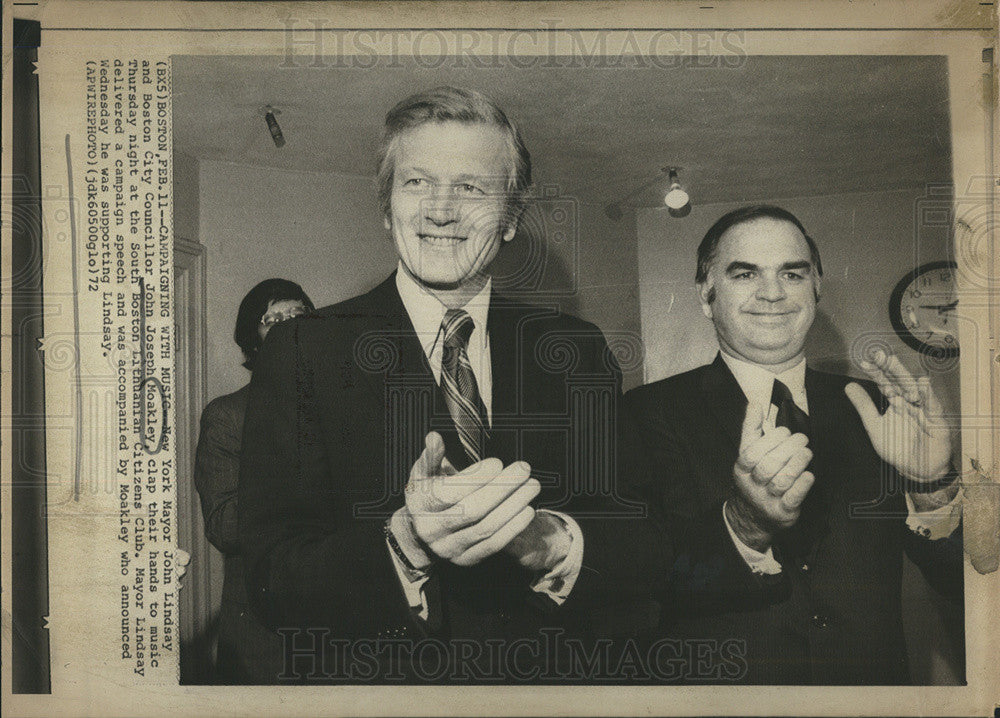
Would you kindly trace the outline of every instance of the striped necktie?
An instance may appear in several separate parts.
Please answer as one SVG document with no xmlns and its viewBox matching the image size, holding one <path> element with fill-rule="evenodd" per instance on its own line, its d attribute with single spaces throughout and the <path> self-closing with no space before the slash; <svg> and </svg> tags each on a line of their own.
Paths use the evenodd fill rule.
<svg viewBox="0 0 1000 718">
<path fill-rule="evenodd" d="M 488 436 L 486 412 L 468 356 L 467 345 L 474 326 L 471 316 L 462 309 L 448 309 L 442 322 L 443 342 L 441 385 L 445 400 L 456 427 L 458 435 L 471 464 L 481 460 Z"/>
</svg>

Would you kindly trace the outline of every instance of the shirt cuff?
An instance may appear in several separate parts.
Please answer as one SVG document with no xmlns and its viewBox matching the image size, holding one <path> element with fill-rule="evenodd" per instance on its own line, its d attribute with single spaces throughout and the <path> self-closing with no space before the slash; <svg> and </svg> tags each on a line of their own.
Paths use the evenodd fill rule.
<svg viewBox="0 0 1000 718">
<path fill-rule="evenodd" d="M 567 555 L 548 572 L 535 581 L 531 586 L 533 591 L 546 594 L 558 605 L 562 604 L 568 597 L 579 576 L 583 562 L 584 542 L 582 530 L 574 519 L 564 513 L 540 509 L 538 513 L 545 513 L 555 517 L 562 521 L 570 535 L 571 541 Z"/>
<path fill-rule="evenodd" d="M 954 498 L 948 503 L 936 509 L 928 511 L 917 511 L 914 503 L 909 493 L 904 494 L 908 511 L 906 522 L 908 528 L 919 535 L 931 540 L 936 540 L 948 537 L 952 534 L 961 522 L 963 491 L 959 488 Z"/>
<path fill-rule="evenodd" d="M 427 620 L 429 613 L 427 601 L 423 589 L 424 585 L 429 577 L 426 573 L 414 579 L 410 578 L 411 573 L 402 563 L 386 539 L 386 547 L 390 555 L 400 583 L 409 606 L 418 613 L 421 619 Z"/>
<path fill-rule="evenodd" d="M 730 537 L 742 558 L 750 569 L 755 573 L 769 575 L 775 575 L 782 572 L 782 566 L 774 557 L 770 547 L 764 552 L 757 551 L 743 543 L 738 537 L 732 528 L 726 516 L 725 503 L 722 508 L 723 520 Z"/>
</svg>

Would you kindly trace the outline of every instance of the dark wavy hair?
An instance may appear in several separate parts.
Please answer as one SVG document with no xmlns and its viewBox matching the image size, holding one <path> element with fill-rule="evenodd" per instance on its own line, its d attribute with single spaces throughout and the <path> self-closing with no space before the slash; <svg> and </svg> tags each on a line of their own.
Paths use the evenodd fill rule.
<svg viewBox="0 0 1000 718">
<path fill-rule="evenodd" d="M 242 365 L 251 371 L 262 343 L 257 327 L 272 302 L 287 300 L 301 301 L 312 312 L 316 308 L 299 284 L 280 278 L 272 278 L 260 282 L 249 291 L 240 303 L 234 331 L 234 339 L 244 354 L 245 360 Z"/>
<path fill-rule="evenodd" d="M 696 283 L 702 284 L 706 281 L 710 265 L 714 259 L 719 241 L 724 233 L 733 227 L 751 222 L 761 218 L 768 218 L 785 221 L 794 225 L 803 235 L 809 248 L 811 262 L 815 267 L 818 275 L 822 277 L 822 266 L 818 249 L 799 219 L 789 211 L 774 205 L 758 204 L 741 207 L 724 215 L 712 225 L 700 243 L 697 252 Z"/>
</svg>

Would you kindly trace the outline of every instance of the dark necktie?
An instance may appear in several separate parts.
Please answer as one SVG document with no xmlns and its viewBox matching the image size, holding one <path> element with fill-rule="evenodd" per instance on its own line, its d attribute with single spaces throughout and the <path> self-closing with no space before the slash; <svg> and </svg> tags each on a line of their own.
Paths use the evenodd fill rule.
<svg viewBox="0 0 1000 718">
<path fill-rule="evenodd" d="M 459 437 L 470 464 L 481 460 L 488 436 L 486 412 L 468 356 L 467 349 L 469 338 L 474 328 L 474 323 L 468 313 L 460 309 L 450 309 L 446 313 L 442 323 L 443 341 L 441 388 Z"/>
<path fill-rule="evenodd" d="M 809 416 L 795 403 L 789 388 L 776 378 L 773 383 L 771 401 L 777 408 L 777 413 L 775 423 L 778 427 L 784 426 L 794 433 L 802 433 L 809 437 Z"/>
<path fill-rule="evenodd" d="M 803 559 L 809 555 L 819 537 L 825 533 L 826 522 L 825 511 L 825 498 L 817 476 L 814 484 L 803 503 L 798 521 L 779 536 L 778 544 L 784 561 L 791 560 L 797 565 L 804 564 Z M 809 416 L 795 403 L 788 387 L 776 378 L 773 384 L 771 402 L 777 407 L 776 426 L 784 426 L 794 433 L 801 433 L 811 437 Z M 813 470 L 812 462 L 808 469 Z"/>
</svg>

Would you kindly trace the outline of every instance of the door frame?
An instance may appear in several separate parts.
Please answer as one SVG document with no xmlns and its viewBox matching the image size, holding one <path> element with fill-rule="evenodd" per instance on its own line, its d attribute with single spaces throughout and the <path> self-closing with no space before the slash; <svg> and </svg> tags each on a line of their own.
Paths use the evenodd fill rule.
<svg viewBox="0 0 1000 718">
<path fill-rule="evenodd" d="M 200 243 L 181 237 L 174 237 L 174 347 L 176 386 L 175 397 L 178 526 L 178 547 L 190 554 L 190 563 L 182 581 L 183 589 L 179 595 L 180 618 L 180 679 L 182 684 L 211 683 L 214 667 L 214 649 L 220 597 L 213 595 L 213 574 L 222 573 L 222 556 L 207 540 L 198 496 L 193 479 L 195 450 L 198 440 L 200 413 L 206 402 L 207 386 L 207 327 L 206 250 Z"/>
</svg>

